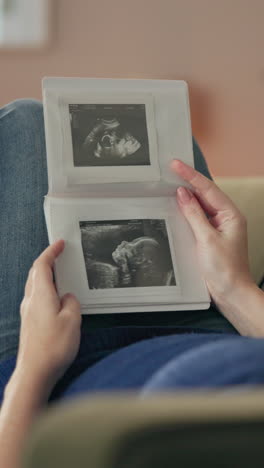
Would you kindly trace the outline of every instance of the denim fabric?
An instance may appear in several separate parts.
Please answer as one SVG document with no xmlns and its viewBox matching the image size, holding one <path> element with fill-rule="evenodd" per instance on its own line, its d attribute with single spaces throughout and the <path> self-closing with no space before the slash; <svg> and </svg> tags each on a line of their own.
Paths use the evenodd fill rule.
<svg viewBox="0 0 264 468">
<path fill-rule="evenodd" d="M 202 153 L 200 148 L 197 143 L 195 139 L 193 137 L 193 143 L 194 161 L 194 165 L 195 169 L 201 173 L 205 176 L 212 180 L 212 176 L 211 175 L 206 161 Z"/>
<path fill-rule="evenodd" d="M 154 392 L 170 391 L 182 389 L 209 389 L 230 386 L 234 387 L 238 386 L 243 386 L 240 390 L 264 384 L 264 368 L 263 364 L 264 342 L 263 338 L 253 338 L 237 336 L 212 335 L 209 337 L 198 334 L 195 346 L 191 347 L 192 342 L 189 338 L 189 349 L 183 352 L 181 347 L 181 354 L 172 354 L 165 364 L 153 373 L 148 381 L 145 381 L 141 391 L 141 396 L 147 396 Z"/>
<path fill-rule="evenodd" d="M 0 262 L 1 266 L 0 277 L 0 380 L 4 381 L 14 366 L 17 352 L 20 326 L 19 309 L 22 300 L 28 272 L 33 262 L 48 245 L 48 240 L 43 211 L 43 201 L 48 189 L 43 114 L 42 103 L 32 100 L 25 99 L 15 101 L 0 109 Z M 231 324 L 213 306 L 207 311 L 194 311 L 128 314 L 109 314 L 83 317 L 80 351 L 73 365 L 65 376 L 58 393 L 86 368 L 116 350 L 135 342 L 156 336 L 187 332 L 216 331 L 238 334 Z M 195 141 L 194 142 L 195 167 L 209 177 L 210 175 L 205 161 Z"/>
<path fill-rule="evenodd" d="M 146 340 L 139 341 L 114 352 L 87 369 L 81 375 L 66 386 L 62 391 L 61 397 L 70 398 L 86 393 L 93 392 L 139 390 L 158 369 L 167 363 L 172 357 L 176 358 L 190 348 L 198 346 L 201 341 L 208 342 L 224 338 L 225 334 L 205 333 L 207 334 L 195 333 L 186 333 L 180 334 L 177 328 L 172 335 L 150 337 Z"/>
<path fill-rule="evenodd" d="M 239 386 L 239 391 L 264 383 L 264 371 L 262 355 L 264 351 L 264 339 L 257 339 L 232 335 L 224 333 L 188 333 L 181 334 L 177 333 L 170 336 L 157 337 L 132 344 L 117 351 L 90 367 L 78 378 L 72 381 L 61 394 L 61 398 L 68 399 L 95 392 L 138 391 L 140 396 L 145 397 L 155 392 L 172 391 L 182 389 L 197 389 L 229 387 Z"/>
<path fill-rule="evenodd" d="M 57 384 L 54 389 L 50 399 L 52 401 L 62 397 L 64 393 L 71 384 L 89 368 L 99 362 L 103 362 L 105 358 L 121 350 L 129 348 L 131 344 L 137 343 L 139 344 L 151 341 L 153 342 L 157 337 L 175 335 L 179 338 L 182 334 L 189 337 L 194 334 L 187 327 L 157 327 L 153 326 L 143 327 L 137 327 L 131 326 L 94 329 L 90 329 L 82 326 L 81 341 L 79 351 L 74 361 L 63 377 Z M 16 361 L 16 356 L 3 360 L 0 364 L 0 404 L 2 400 L 5 384 L 9 379 L 15 367 Z M 215 332 L 210 332 L 204 329 L 196 328 L 194 333 L 198 334 L 207 332 L 207 336 Z M 220 331 L 219 335 L 223 336 L 227 335 Z M 111 368 L 111 372 L 116 373 L 115 368 Z M 126 381 L 126 374 L 122 376 Z M 228 336 L 233 336 L 229 333 Z M 101 368 L 99 366 L 99 373 Z"/>
<path fill-rule="evenodd" d="M 38 102 L 27 100 L 22 100 L 11 103 L 0 110 L 0 248 L 0 360 L 16 353 L 18 344 L 19 328 L 19 307 L 23 297 L 24 288 L 29 270 L 34 260 L 48 244 L 43 212 L 43 195 L 47 193 L 46 160 L 42 105 Z"/>
</svg>

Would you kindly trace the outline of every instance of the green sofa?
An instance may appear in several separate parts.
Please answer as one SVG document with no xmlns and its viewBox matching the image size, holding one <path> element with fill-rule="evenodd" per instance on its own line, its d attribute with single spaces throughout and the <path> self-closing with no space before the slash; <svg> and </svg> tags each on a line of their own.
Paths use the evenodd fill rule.
<svg viewBox="0 0 264 468">
<path fill-rule="evenodd" d="M 224 192 L 228 194 L 246 217 L 248 222 L 249 255 L 250 264 L 252 276 L 258 284 L 263 277 L 264 273 L 264 177 L 257 177 L 245 178 L 236 177 L 230 178 L 218 177 L 214 179 L 216 182 Z"/>
</svg>

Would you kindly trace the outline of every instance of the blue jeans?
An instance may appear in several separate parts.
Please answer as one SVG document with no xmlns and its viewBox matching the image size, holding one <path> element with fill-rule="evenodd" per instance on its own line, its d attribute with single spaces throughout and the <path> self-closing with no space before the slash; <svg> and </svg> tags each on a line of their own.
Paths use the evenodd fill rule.
<svg viewBox="0 0 264 468">
<path fill-rule="evenodd" d="M 0 109 L 0 262 L 1 266 L 0 279 L 0 383 L 6 379 L 14 366 L 18 345 L 20 321 L 19 310 L 29 269 L 36 258 L 48 246 L 48 240 L 43 212 L 43 199 L 48 190 L 42 103 L 32 100 L 18 100 Z M 70 382 L 88 367 L 115 351 L 139 341 L 149 339 L 156 336 L 201 332 L 238 335 L 236 331 L 228 321 L 212 306 L 208 311 L 194 311 L 135 314 L 118 314 L 83 317 L 81 343 L 79 354 L 61 384 L 61 388 L 65 388 L 65 382 Z M 194 142 L 195 167 L 206 176 L 210 177 L 206 163 L 195 141 Z"/>
<path fill-rule="evenodd" d="M 78 377 L 66 386 L 61 396 L 68 399 L 86 394 L 98 392 L 135 391 L 144 397 L 156 392 L 172 391 L 186 389 L 206 389 L 230 387 L 239 391 L 264 384 L 264 368 L 263 363 L 264 339 L 255 339 L 227 333 L 210 333 L 176 333 L 169 336 L 162 336 L 138 342 L 112 353 L 89 368 Z"/>
</svg>

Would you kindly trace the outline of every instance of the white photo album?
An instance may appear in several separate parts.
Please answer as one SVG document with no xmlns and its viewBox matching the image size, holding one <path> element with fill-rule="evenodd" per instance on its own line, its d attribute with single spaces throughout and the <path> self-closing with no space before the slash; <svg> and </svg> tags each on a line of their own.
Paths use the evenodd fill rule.
<svg viewBox="0 0 264 468">
<path fill-rule="evenodd" d="M 45 198 L 44 208 L 50 243 L 59 238 L 65 239 L 66 245 L 64 252 L 56 262 L 55 271 L 57 289 L 60 296 L 70 291 L 76 295 L 81 304 L 83 313 L 104 313 L 141 312 L 169 310 L 203 309 L 209 306 L 209 296 L 197 263 L 194 239 L 190 229 L 178 208 L 175 196 L 176 187 L 185 183 L 171 173 L 169 165 L 173 157 L 180 158 L 193 165 L 192 142 L 187 88 L 185 83 L 180 81 L 47 78 L 43 80 L 43 95 L 49 183 L 49 192 Z"/>
</svg>

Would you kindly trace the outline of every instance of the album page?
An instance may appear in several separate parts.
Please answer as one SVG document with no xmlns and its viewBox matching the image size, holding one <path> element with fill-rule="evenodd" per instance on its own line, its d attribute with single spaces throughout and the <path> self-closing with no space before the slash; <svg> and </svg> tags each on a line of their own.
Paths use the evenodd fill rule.
<svg viewBox="0 0 264 468">
<path fill-rule="evenodd" d="M 58 292 L 60 296 L 70 291 L 76 295 L 81 304 L 83 313 L 132 312 L 163 310 L 201 309 L 209 307 L 209 296 L 198 265 L 193 234 L 179 210 L 176 200 L 171 197 L 107 199 L 85 199 L 81 198 L 65 199 L 47 196 L 45 200 L 45 213 L 50 242 L 62 237 L 66 242 L 65 250 L 56 262 L 55 273 Z"/>
<path fill-rule="evenodd" d="M 189 111 L 188 90 L 186 83 L 182 81 L 156 80 L 144 80 L 78 79 L 48 78 L 43 81 L 43 96 L 49 184 L 49 195 L 76 193 L 80 196 L 103 196 L 110 193 L 114 196 L 147 196 L 167 195 L 172 193 L 176 185 L 180 183 L 179 178 L 170 172 L 170 163 L 173 158 L 180 158 L 189 164 L 193 165 L 192 137 Z"/>
</svg>

